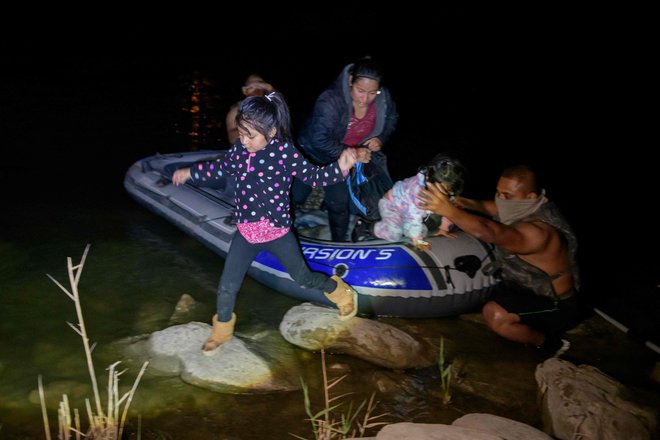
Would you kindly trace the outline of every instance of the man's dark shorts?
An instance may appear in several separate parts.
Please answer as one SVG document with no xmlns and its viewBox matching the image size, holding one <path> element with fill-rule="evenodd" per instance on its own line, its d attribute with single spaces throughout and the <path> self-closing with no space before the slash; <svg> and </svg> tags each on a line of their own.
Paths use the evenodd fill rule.
<svg viewBox="0 0 660 440">
<path fill-rule="evenodd" d="M 535 294 L 532 290 L 509 281 L 502 281 L 495 286 L 489 299 L 495 302 L 509 312 L 519 315 L 521 322 L 547 335 L 559 335 L 573 327 L 580 321 L 580 310 L 577 292 L 567 296 L 563 296 L 559 300 Z"/>
</svg>

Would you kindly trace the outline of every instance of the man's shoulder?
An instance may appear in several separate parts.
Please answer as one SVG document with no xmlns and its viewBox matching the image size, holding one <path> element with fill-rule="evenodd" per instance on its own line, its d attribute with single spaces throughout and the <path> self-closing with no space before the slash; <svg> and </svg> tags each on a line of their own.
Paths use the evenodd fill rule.
<svg viewBox="0 0 660 440">
<path fill-rule="evenodd" d="M 533 235 L 537 236 L 544 235 L 553 235 L 561 233 L 556 227 L 549 223 L 540 219 L 531 219 L 527 220 L 523 220 L 510 225 L 524 235 Z"/>
</svg>

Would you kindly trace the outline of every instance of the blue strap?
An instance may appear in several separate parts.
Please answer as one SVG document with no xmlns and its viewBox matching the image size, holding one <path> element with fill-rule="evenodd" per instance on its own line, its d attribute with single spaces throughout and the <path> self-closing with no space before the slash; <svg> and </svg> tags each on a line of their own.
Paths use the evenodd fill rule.
<svg viewBox="0 0 660 440">
<path fill-rule="evenodd" d="M 367 214 L 367 210 L 365 206 L 359 201 L 353 192 L 351 185 L 351 178 L 349 177 L 346 181 L 351 199 L 355 205 L 364 216 L 368 215 Z M 359 185 L 367 181 L 366 177 L 362 174 L 362 163 L 358 162 L 355 166 L 356 176 L 356 183 Z"/>
<path fill-rule="evenodd" d="M 363 163 L 359 162 L 358 161 L 355 165 L 356 173 L 356 183 L 359 185 L 367 181 L 366 177 L 364 175 L 362 170 L 363 168 Z"/>
</svg>

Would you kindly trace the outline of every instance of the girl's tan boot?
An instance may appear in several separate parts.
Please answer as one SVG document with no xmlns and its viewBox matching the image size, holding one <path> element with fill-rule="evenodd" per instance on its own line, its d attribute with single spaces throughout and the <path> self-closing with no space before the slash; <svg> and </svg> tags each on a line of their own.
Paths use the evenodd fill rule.
<svg viewBox="0 0 660 440">
<path fill-rule="evenodd" d="M 339 310 L 339 320 L 347 320 L 353 317 L 357 314 L 358 306 L 358 294 L 353 288 L 343 281 L 343 279 L 334 274 L 331 278 L 336 281 L 337 285 L 336 289 L 331 293 L 324 292 L 324 295 L 332 302 L 336 305 Z"/>
<path fill-rule="evenodd" d="M 205 342 L 202 347 L 202 351 L 204 355 L 211 356 L 217 352 L 221 345 L 230 340 L 233 334 L 235 322 L 236 322 L 236 316 L 233 312 L 230 322 L 222 322 L 218 321 L 218 316 L 216 313 L 212 319 L 212 331 L 210 337 Z"/>
</svg>

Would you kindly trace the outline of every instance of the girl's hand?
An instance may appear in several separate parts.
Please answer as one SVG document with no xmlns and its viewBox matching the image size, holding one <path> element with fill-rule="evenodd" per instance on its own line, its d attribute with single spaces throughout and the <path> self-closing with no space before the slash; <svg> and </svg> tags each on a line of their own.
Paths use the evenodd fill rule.
<svg viewBox="0 0 660 440">
<path fill-rule="evenodd" d="M 453 239 L 457 238 L 456 237 L 456 235 L 450 232 L 443 229 L 439 229 L 433 233 L 433 236 L 443 236 Z"/>
<path fill-rule="evenodd" d="M 343 174 L 346 175 L 350 169 L 354 166 L 357 161 L 357 154 L 354 148 L 345 148 L 342 152 L 338 160 L 338 164 Z"/>
<path fill-rule="evenodd" d="M 432 246 L 430 242 L 425 241 L 423 237 L 419 238 L 412 238 L 412 243 L 415 247 L 416 249 L 421 250 L 431 250 Z"/>
<path fill-rule="evenodd" d="M 176 170 L 173 174 L 172 179 L 173 185 L 178 186 L 184 184 L 185 182 L 191 178 L 190 169 L 191 168 L 183 168 Z"/>
<path fill-rule="evenodd" d="M 434 236 L 444 236 L 453 239 L 457 238 L 456 237 L 456 235 L 450 232 L 449 232 L 451 227 L 453 226 L 453 222 L 452 222 L 446 217 L 442 217 L 441 223 L 438 229 L 438 230 L 433 233 Z"/>
</svg>

